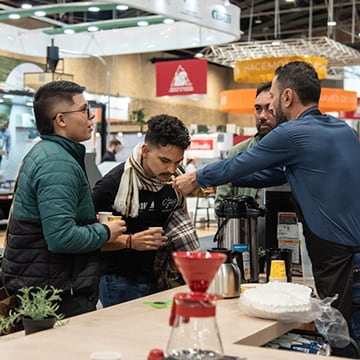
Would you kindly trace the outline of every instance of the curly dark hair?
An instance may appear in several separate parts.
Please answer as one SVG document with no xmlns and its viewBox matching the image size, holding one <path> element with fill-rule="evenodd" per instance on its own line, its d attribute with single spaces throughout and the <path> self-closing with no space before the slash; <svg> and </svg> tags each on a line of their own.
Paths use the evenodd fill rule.
<svg viewBox="0 0 360 360">
<path fill-rule="evenodd" d="M 176 117 L 164 114 L 151 117 L 147 122 L 148 129 L 145 135 L 145 142 L 146 142 L 154 146 L 160 146 L 173 145 L 185 150 L 190 144 L 190 137 L 189 132 L 183 122 Z"/>
<path fill-rule="evenodd" d="M 77 94 L 82 94 L 85 90 L 85 88 L 73 82 L 62 80 L 60 81 L 52 81 L 40 87 L 35 94 L 33 105 L 37 129 L 41 135 L 50 134 L 54 133 L 53 119 L 56 114 L 54 114 L 54 108 L 57 103 L 62 102 L 67 102 L 70 106 L 74 104 L 73 97 Z"/>
</svg>

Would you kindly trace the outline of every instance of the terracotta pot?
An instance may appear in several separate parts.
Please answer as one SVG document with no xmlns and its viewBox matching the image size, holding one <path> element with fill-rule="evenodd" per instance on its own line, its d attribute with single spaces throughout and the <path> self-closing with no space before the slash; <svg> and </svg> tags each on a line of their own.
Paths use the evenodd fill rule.
<svg viewBox="0 0 360 360">
<path fill-rule="evenodd" d="M 54 317 L 50 317 L 45 319 L 39 320 L 35 320 L 30 318 L 24 317 L 23 316 L 22 320 L 25 332 L 25 336 L 26 335 L 44 330 L 48 329 L 53 328 L 56 322 L 56 318 Z"/>
</svg>

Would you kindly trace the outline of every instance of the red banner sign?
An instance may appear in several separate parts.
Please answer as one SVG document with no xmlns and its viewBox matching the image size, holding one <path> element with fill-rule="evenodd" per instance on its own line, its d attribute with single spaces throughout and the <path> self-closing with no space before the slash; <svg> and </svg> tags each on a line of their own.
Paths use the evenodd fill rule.
<svg viewBox="0 0 360 360">
<path fill-rule="evenodd" d="M 207 90 L 207 60 L 199 59 L 192 59 L 188 60 L 172 61 L 156 62 L 156 96 L 173 96 L 199 94 L 206 94 Z"/>
<path fill-rule="evenodd" d="M 345 112 L 343 116 L 341 117 L 343 118 L 351 120 L 360 120 L 360 98 L 357 99 L 357 105 L 358 103 L 357 109 L 354 111 L 349 112 Z"/>
<path fill-rule="evenodd" d="M 214 148 L 214 146 L 213 139 L 192 139 L 191 142 L 190 149 L 188 150 L 213 150 Z"/>
</svg>

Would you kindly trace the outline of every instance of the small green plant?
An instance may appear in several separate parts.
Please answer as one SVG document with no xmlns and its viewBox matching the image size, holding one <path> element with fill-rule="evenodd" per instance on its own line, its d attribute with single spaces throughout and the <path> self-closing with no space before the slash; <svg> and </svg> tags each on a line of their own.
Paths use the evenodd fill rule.
<svg viewBox="0 0 360 360">
<path fill-rule="evenodd" d="M 144 110 L 145 109 L 141 108 L 132 111 L 130 117 L 131 120 L 136 122 L 139 123 L 140 127 L 140 131 L 143 132 L 143 126 L 145 122 L 145 115 Z"/>
<path fill-rule="evenodd" d="M 53 316 L 58 321 L 60 321 L 64 318 L 63 314 L 56 314 L 59 307 L 58 301 L 62 300 L 59 294 L 63 291 L 61 289 L 57 289 L 53 286 L 37 287 L 30 286 L 19 289 L 17 296 L 20 301 L 20 307 L 10 310 L 7 318 L 0 318 L 0 334 L 6 334 L 11 328 L 13 326 L 22 319 L 23 316 L 34 320 L 42 320 Z"/>
<path fill-rule="evenodd" d="M 265 257 L 266 255 L 266 250 L 261 246 L 259 246 L 258 253 L 259 258 Z"/>
</svg>

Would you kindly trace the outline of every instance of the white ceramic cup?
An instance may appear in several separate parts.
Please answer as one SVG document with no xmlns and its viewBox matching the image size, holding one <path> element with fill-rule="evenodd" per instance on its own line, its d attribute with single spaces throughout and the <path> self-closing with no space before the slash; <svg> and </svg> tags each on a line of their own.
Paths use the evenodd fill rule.
<svg viewBox="0 0 360 360">
<path fill-rule="evenodd" d="M 156 229 L 160 231 L 158 232 L 153 234 L 153 236 L 162 236 L 163 232 L 163 228 L 161 227 L 150 227 L 147 229 Z"/>
<path fill-rule="evenodd" d="M 90 360 L 121 360 L 123 359 L 122 354 L 118 352 L 108 351 L 98 351 L 90 354 Z"/>
<path fill-rule="evenodd" d="M 98 212 L 99 218 L 99 222 L 102 223 L 106 222 L 108 221 L 108 217 L 113 215 L 112 212 L 110 212 L 100 211 L 102 212 Z"/>
</svg>

